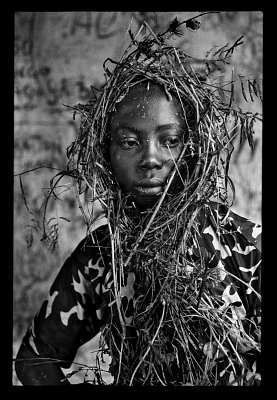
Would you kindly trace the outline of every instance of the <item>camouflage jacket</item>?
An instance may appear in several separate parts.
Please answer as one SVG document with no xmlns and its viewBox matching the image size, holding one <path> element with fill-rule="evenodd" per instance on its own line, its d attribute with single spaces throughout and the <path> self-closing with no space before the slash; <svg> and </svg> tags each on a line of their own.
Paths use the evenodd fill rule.
<svg viewBox="0 0 277 400">
<path fill-rule="evenodd" d="M 73 360 L 79 347 L 97 334 L 105 324 L 110 313 L 113 282 L 112 270 L 106 256 L 108 249 L 109 238 L 107 226 L 103 225 L 97 228 L 93 235 L 84 239 L 77 247 L 63 265 L 50 289 L 50 293 L 35 316 L 23 340 L 26 345 L 38 355 L 64 361 L 63 367 L 69 367 Z M 205 249 L 205 261 L 209 267 L 219 271 L 219 283 L 214 289 L 215 293 L 220 296 L 223 301 L 222 307 L 228 308 L 231 304 L 234 319 L 253 319 L 258 327 L 261 317 L 261 303 L 260 296 L 261 276 L 261 251 L 260 246 L 261 226 L 250 221 L 215 203 L 209 203 L 204 207 L 200 216 L 199 241 L 200 249 Z M 131 272 L 127 278 L 126 285 L 122 287 L 121 295 L 124 306 L 126 323 L 131 325 L 136 295 L 134 287 L 135 275 Z"/>
</svg>

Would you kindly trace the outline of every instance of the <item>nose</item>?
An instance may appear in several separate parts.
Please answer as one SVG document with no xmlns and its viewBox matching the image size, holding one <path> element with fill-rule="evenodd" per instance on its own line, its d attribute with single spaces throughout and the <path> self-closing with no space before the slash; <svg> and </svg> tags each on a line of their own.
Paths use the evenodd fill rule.
<svg viewBox="0 0 277 400">
<path fill-rule="evenodd" d="M 164 163 L 161 149 L 158 148 L 157 144 L 152 141 L 147 141 L 147 142 L 144 146 L 141 156 L 141 160 L 139 164 L 140 169 L 145 169 L 149 170 L 152 169 L 161 169 Z"/>
</svg>

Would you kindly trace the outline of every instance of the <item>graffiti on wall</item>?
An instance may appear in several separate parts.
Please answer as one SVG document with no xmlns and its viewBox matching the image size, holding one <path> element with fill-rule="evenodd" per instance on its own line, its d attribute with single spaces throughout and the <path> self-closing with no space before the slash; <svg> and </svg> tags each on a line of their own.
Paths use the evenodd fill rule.
<svg viewBox="0 0 277 400">
<path fill-rule="evenodd" d="M 84 75 L 73 77 L 69 75 L 58 76 L 55 72 L 50 64 L 46 64 L 40 65 L 40 61 L 36 56 L 36 49 L 39 45 L 36 41 L 37 34 L 36 13 L 27 13 L 17 12 L 16 17 L 17 30 L 15 33 L 14 52 L 15 58 L 15 69 L 14 73 L 15 81 L 15 110 L 33 110 L 40 107 L 44 101 L 44 106 L 53 107 L 52 112 L 61 112 L 62 108 L 62 100 L 77 98 L 80 102 L 87 102 L 92 92 Z M 60 51 L 66 53 L 66 41 L 71 40 L 75 37 L 84 37 L 84 40 L 96 39 L 104 42 L 108 39 L 119 34 L 120 34 L 120 21 L 126 17 L 126 12 L 73 12 L 67 14 L 65 18 L 61 15 L 57 15 L 55 22 L 60 23 L 62 28 L 60 34 L 62 40 L 59 46 Z M 155 29 L 159 27 L 157 16 L 151 12 L 128 12 L 128 18 L 132 20 L 139 25 L 144 19 Z M 103 82 L 97 79 L 90 83 L 95 87 L 99 88 Z M 45 14 L 45 18 L 50 18 L 51 16 Z"/>
<path fill-rule="evenodd" d="M 70 78 L 62 77 L 56 80 L 51 73 L 51 68 L 47 66 L 44 66 L 37 70 L 34 69 L 31 64 L 28 65 L 18 66 L 15 70 L 15 79 L 21 78 L 19 79 L 27 78 L 25 82 L 21 82 L 21 84 L 15 85 L 15 110 L 33 110 L 37 108 L 41 105 L 42 100 L 44 100 L 46 106 L 53 107 L 52 112 L 60 113 L 63 108 L 62 100 L 63 101 L 68 98 L 77 98 L 82 102 L 87 102 L 91 95 L 91 89 L 87 86 L 85 77 L 81 75 L 73 81 Z M 101 86 L 100 82 L 94 81 L 92 86 L 97 87 Z M 39 78 L 43 78 L 44 85 L 40 85 L 40 82 Z"/>
</svg>

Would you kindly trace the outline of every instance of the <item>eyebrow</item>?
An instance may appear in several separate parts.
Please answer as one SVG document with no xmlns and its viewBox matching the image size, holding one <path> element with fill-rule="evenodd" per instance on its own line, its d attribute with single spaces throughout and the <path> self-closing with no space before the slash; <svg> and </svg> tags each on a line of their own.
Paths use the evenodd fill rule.
<svg viewBox="0 0 277 400">
<path fill-rule="evenodd" d="M 118 133 L 121 130 L 127 130 L 131 132 L 139 134 L 140 133 L 144 133 L 144 130 L 140 130 L 135 127 L 126 125 L 120 125 L 115 129 L 114 133 Z M 163 124 L 158 126 L 157 130 L 158 132 L 167 129 L 181 129 L 185 128 L 180 124 L 176 123 L 172 123 L 168 124 Z"/>
</svg>

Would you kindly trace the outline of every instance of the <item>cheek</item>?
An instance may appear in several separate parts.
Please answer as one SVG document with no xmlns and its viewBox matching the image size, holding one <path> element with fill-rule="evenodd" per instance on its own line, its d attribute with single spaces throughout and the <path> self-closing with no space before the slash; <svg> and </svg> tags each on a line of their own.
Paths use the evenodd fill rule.
<svg viewBox="0 0 277 400">
<path fill-rule="evenodd" d="M 169 158 L 173 159 L 172 158 L 176 161 L 179 157 L 181 153 L 183 148 L 182 146 L 178 146 L 178 147 L 171 149 L 170 148 L 170 153 L 171 157 Z"/>
<path fill-rule="evenodd" d="M 117 151 L 112 149 L 110 152 L 110 156 L 111 164 L 114 170 L 118 170 L 122 169 L 122 164 L 123 166 L 126 162 L 126 160 L 125 157 L 120 153 L 122 152 Z"/>
<path fill-rule="evenodd" d="M 111 163 L 114 165 L 120 164 L 123 160 L 124 162 L 124 157 L 122 157 L 122 155 L 117 151 L 115 151 L 111 150 L 110 155 Z"/>
<path fill-rule="evenodd" d="M 111 148 L 110 155 L 111 165 L 115 176 L 120 184 L 123 184 L 124 186 L 128 185 L 129 181 L 132 179 L 133 173 L 133 163 L 131 158 L 126 156 L 126 154 L 122 154 L 122 152 L 114 151 Z"/>
</svg>

